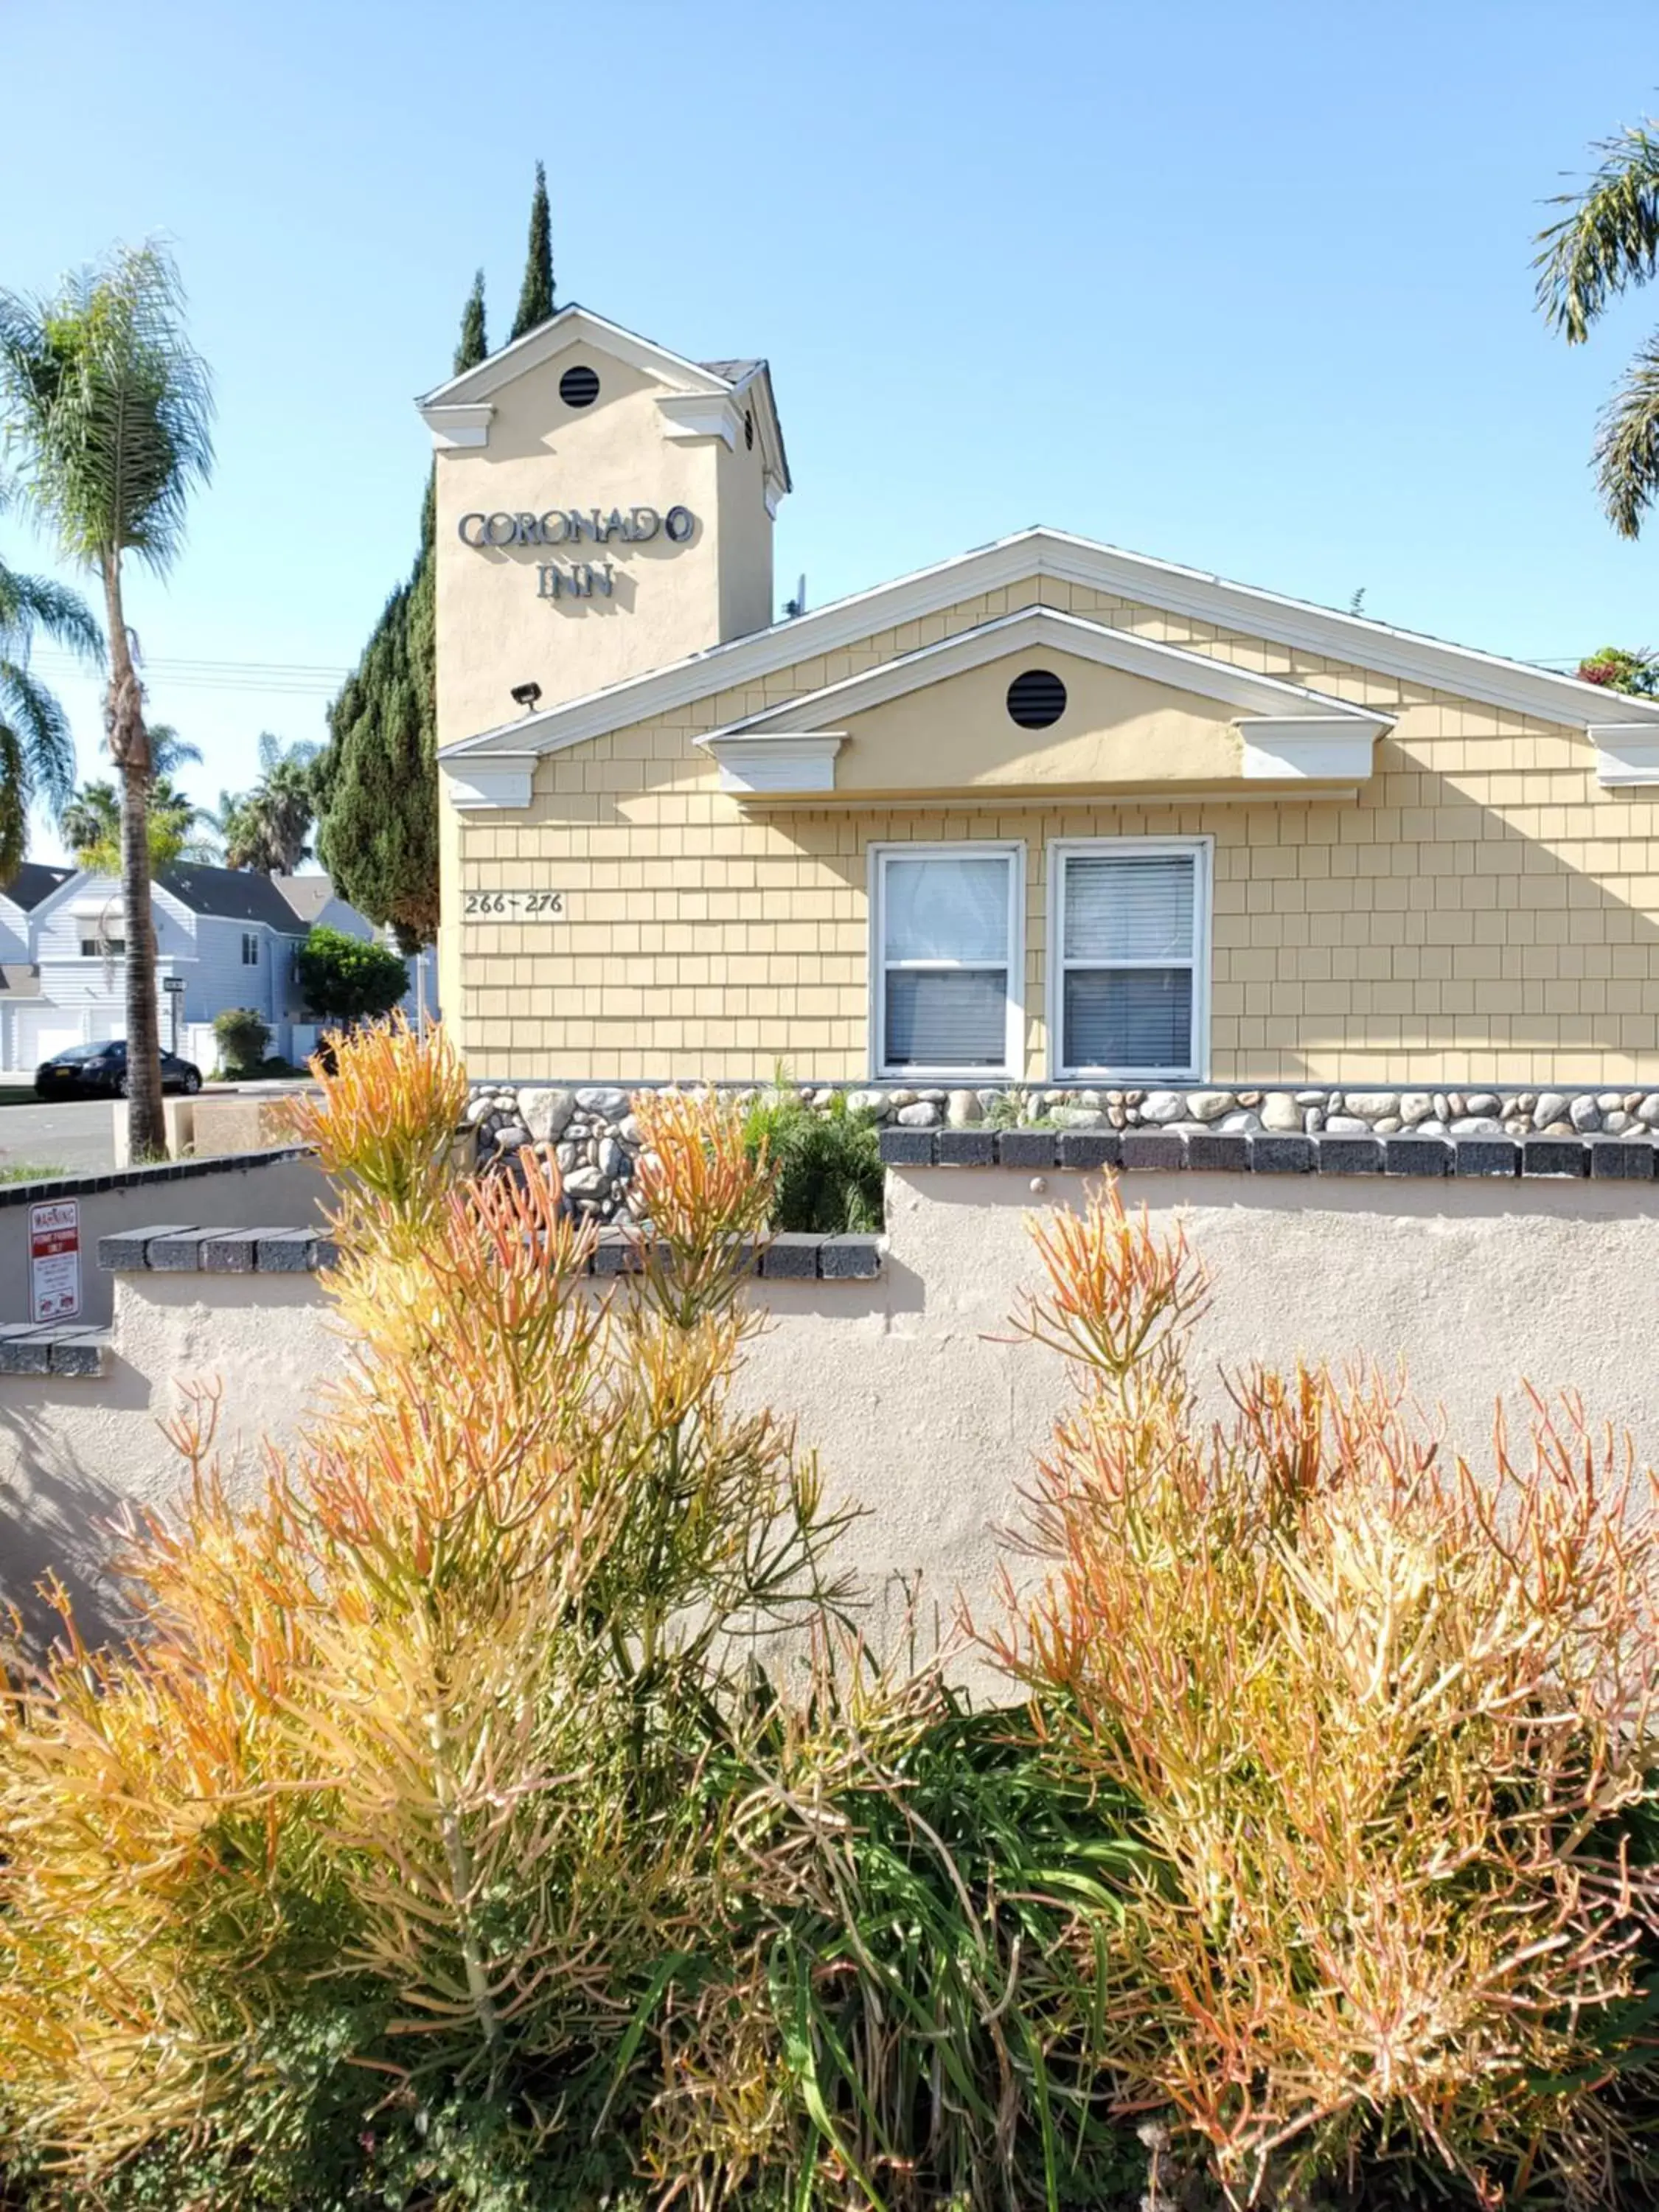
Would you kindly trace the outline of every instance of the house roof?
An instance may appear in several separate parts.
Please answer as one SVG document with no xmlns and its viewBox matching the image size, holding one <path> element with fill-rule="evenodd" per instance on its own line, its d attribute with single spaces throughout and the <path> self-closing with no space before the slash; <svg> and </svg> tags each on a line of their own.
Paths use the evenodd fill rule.
<svg viewBox="0 0 1659 2212">
<path fill-rule="evenodd" d="M 571 301 L 523 336 L 416 399 L 438 448 L 484 446 L 495 393 L 572 347 L 584 343 L 665 384 L 672 395 L 726 401 L 734 406 L 739 393 L 752 391 L 762 452 L 781 493 L 790 490 L 792 483 L 768 362 L 758 356 L 697 363 Z"/>
<path fill-rule="evenodd" d="M 337 894 L 330 876 L 319 872 L 301 875 L 273 875 L 270 879 L 296 917 L 309 927 Z"/>
<path fill-rule="evenodd" d="M 683 707 L 993 591 L 1010 590 L 1048 576 L 1409 681 L 1561 725 L 1583 728 L 1644 725 L 1659 738 L 1659 702 L 1617 695 L 1571 677 L 1038 526 L 851 597 L 446 745 L 439 757 L 457 765 L 473 753 L 528 759 Z"/>
<path fill-rule="evenodd" d="M 223 919 L 264 924 L 285 935 L 303 935 L 306 926 L 271 878 L 257 872 L 182 863 L 167 868 L 155 878 L 158 884 L 194 912 Z"/>
<path fill-rule="evenodd" d="M 1308 687 L 1268 677 L 1211 655 L 1152 641 L 1094 620 L 1042 605 L 999 616 L 949 639 L 922 646 L 801 697 L 745 715 L 696 740 L 706 749 L 733 737 L 814 731 L 1011 653 L 1048 647 L 1220 702 L 1240 715 L 1290 723 L 1345 724 L 1374 736 L 1390 727 L 1395 718 Z"/>
<path fill-rule="evenodd" d="M 72 867 L 24 863 L 9 880 L 0 885 L 0 896 L 24 911 L 31 911 L 77 872 Z"/>
<path fill-rule="evenodd" d="M 38 998 L 42 994 L 39 968 L 30 963 L 0 963 L 0 998 L 9 1000 Z"/>
</svg>

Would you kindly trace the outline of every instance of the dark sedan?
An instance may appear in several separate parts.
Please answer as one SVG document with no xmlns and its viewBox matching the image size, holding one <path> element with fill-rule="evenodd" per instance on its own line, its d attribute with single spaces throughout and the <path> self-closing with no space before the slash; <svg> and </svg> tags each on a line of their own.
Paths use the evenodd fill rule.
<svg viewBox="0 0 1659 2212">
<path fill-rule="evenodd" d="M 34 1081 L 35 1094 L 41 1099 L 127 1095 L 126 1043 L 118 1040 L 73 1046 L 60 1052 L 38 1067 Z M 203 1079 L 198 1066 L 168 1052 L 160 1054 L 163 1090 L 194 1094 L 201 1090 Z"/>
</svg>

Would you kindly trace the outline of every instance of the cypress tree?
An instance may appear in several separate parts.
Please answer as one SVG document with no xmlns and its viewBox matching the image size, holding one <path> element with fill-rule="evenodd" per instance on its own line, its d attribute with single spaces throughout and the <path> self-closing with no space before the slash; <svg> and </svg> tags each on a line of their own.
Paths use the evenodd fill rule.
<svg viewBox="0 0 1659 2212">
<path fill-rule="evenodd" d="M 318 764 L 318 854 L 341 893 L 373 921 L 392 928 L 408 954 L 435 940 L 440 919 L 435 688 L 435 472 L 429 472 L 422 514 L 420 547 L 409 579 L 392 593 L 351 676 L 329 710 L 330 744 Z M 483 270 L 478 271 L 465 305 L 455 360 L 457 375 L 487 357 Z"/>
<path fill-rule="evenodd" d="M 552 316 L 555 309 L 550 210 L 544 163 L 538 161 L 530 221 L 526 264 L 516 313 L 509 335 L 509 343 Z"/>
<path fill-rule="evenodd" d="M 454 360 L 454 374 L 458 375 L 483 362 L 488 353 L 485 319 L 483 270 L 478 269 L 463 313 L 459 339 Z"/>
</svg>

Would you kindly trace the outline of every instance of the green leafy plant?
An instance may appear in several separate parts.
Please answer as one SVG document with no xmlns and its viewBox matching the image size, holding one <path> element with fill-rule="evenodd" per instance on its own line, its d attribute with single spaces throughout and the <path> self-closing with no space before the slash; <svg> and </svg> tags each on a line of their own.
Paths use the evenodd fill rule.
<svg viewBox="0 0 1659 2212">
<path fill-rule="evenodd" d="M 222 1069 L 228 1076 L 250 1075 L 259 1071 L 270 1036 L 270 1027 L 255 1010 L 246 1008 L 227 1008 L 216 1016 L 212 1024 Z"/>
<path fill-rule="evenodd" d="M 884 1179 L 875 1116 L 849 1108 L 844 1093 L 835 1092 L 825 1107 L 817 1108 L 801 1098 L 781 1069 L 770 1090 L 750 1103 L 744 1120 L 744 1141 L 751 1160 L 765 1155 L 776 1182 L 771 1225 L 782 1231 L 813 1233 L 869 1233 L 882 1226 Z"/>
<path fill-rule="evenodd" d="M 1576 671 L 1578 679 L 1641 697 L 1659 695 L 1659 657 L 1646 650 L 1634 651 L 1608 645 L 1581 662 Z"/>
<path fill-rule="evenodd" d="M 313 927 L 295 955 L 295 972 L 308 1010 L 321 1019 L 347 1024 L 383 1017 L 398 1005 L 408 991 L 408 975 L 404 958 L 377 941 L 361 939 L 324 926 Z"/>
</svg>

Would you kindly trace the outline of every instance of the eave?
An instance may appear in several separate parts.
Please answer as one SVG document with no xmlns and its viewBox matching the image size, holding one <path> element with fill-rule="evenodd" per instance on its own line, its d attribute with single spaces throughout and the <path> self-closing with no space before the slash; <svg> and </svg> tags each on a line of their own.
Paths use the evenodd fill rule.
<svg viewBox="0 0 1659 2212">
<path fill-rule="evenodd" d="M 1039 527 L 594 692 L 456 741 L 442 749 L 444 761 L 497 748 L 551 752 L 631 723 L 661 715 L 908 623 L 920 621 L 986 592 L 1014 588 L 1049 576 L 1331 659 L 1392 678 L 1513 711 L 1557 726 L 1588 730 L 1607 720 L 1607 690 L 1553 671 L 1543 670 Z M 1622 726 L 1643 726 L 1659 734 L 1659 702 L 1620 701 Z"/>
</svg>

